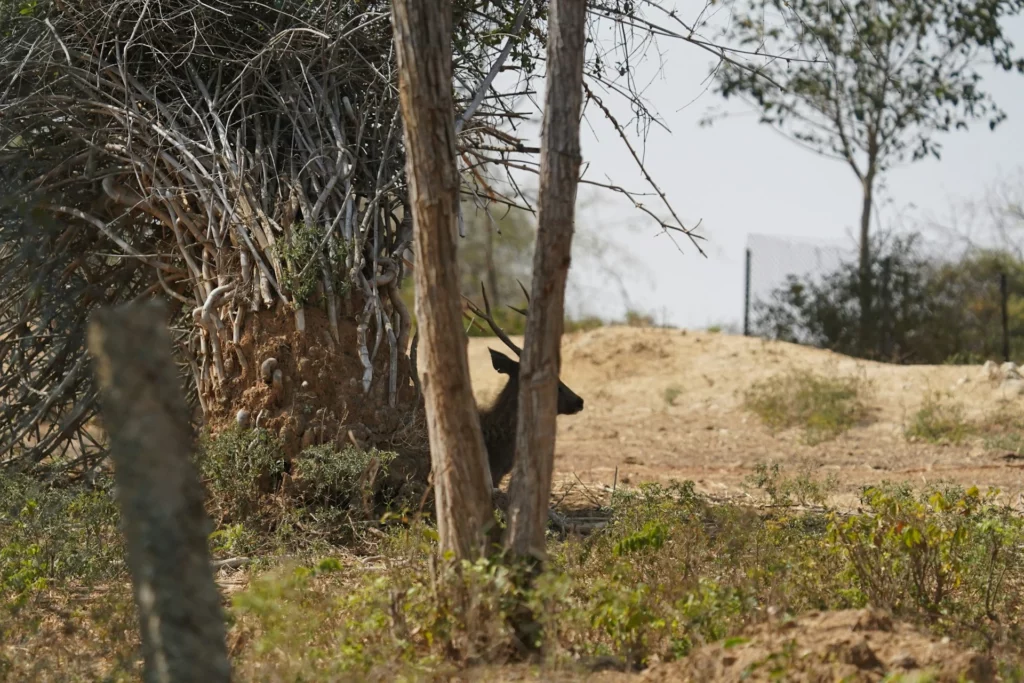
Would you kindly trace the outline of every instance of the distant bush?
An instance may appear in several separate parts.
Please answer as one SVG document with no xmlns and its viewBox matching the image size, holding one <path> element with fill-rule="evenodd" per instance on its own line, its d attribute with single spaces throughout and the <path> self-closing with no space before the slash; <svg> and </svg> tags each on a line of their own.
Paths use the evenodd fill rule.
<svg viewBox="0 0 1024 683">
<path fill-rule="evenodd" d="M 801 505 L 825 505 L 828 497 L 838 488 L 839 483 L 837 475 L 833 472 L 829 473 L 823 481 L 814 476 L 809 468 L 800 470 L 795 477 L 783 476 L 779 463 L 760 463 L 755 466 L 755 472 L 745 478 L 745 485 L 764 491 L 768 496 L 770 504 L 774 506 L 790 506 L 795 503 Z"/>
<path fill-rule="evenodd" d="M 283 473 L 285 468 L 283 448 L 276 434 L 262 428 L 248 429 L 235 425 L 215 435 L 203 434 L 197 458 L 201 475 L 206 484 L 212 505 L 219 513 L 222 522 L 240 522 L 260 513 L 260 502 L 263 496 L 270 491 Z"/>
<path fill-rule="evenodd" d="M 846 431 L 868 415 L 862 396 L 866 388 L 865 381 L 855 377 L 830 377 L 805 370 L 794 370 L 785 374 L 754 383 L 744 394 L 744 405 L 761 419 L 763 423 L 773 431 L 797 427 L 803 429 L 805 441 L 812 444 L 831 439 Z"/>
<path fill-rule="evenodd" d="M 916 439 L 934 443 L 942 443 L 959 444 L 974 433 L 975 427 L 966 417 L 963 405 L 951 401 L 937 391 L 926 396 L 921 406 L 914 414 L 911 421 L 905 428 L 905 434 L 908 439 Z"/>
<path fill-rule="evenodd" d="M 861 330 L 861 280 L 858 262 L 847 262 L 819 278 L 789 277 L 784 285 L 774 290 L 767 301 L 756 302 L 753 311 L 753 331 L 759 336 L 826 348 L 851 356 L 899 363 L 973 363 L 1002 356 L 1000 274 L 1005 273 L 1008 279 L 1010 324 L 1014 329 L 1024 327 L 1024 263 L 1005 251 L 974 250 L 957 259 L 941 260 L 925 255 L 918 234 L 901 235 L 879 234 L 872 239 L 869 288 L 872 307 L 866 330 Z M 1018 336 L 1012 340 L 1011 354 L 1024 353 L 1024 341 Z"/>
</svg>

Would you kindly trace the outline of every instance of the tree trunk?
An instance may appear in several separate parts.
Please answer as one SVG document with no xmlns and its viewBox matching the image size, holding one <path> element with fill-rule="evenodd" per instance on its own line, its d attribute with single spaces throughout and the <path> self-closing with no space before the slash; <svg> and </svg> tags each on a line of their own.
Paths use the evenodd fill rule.
<svg viewBox="0 0 1024 683">
<path fill-rule="evenodd" d="M 160 302 L 97 310 L 89 329 L 89 346 L 93 355 L 103 403 L 102 412 L 110 436 L 117 490 L 138 614 L 147 683 L 175 683 L 189 681 L 230 681 L 230 668 L 225 645 L 225 629 L 219 594 L 212 574 L 207 537 L 212 527 L 204 509 L 202 488 L 190 456 L 192 437 L 187 408 L 179 389 L 167 319 L 167 308 Z"/>
<path fill-rule="evenodd" d="M 871 285 L 870 225 L 873 202 L 873 194 L 874 172 L 869 170 L 863 181 L 862 188 L 863 198 L 860 228 L 859 282 L 860 324 L 861 354 L 871 355 L 872 347 L 872 330 L 873 301 Z"/>
<path fill-rule="evenodd" d="M 506 544 L 515 556 L 543 561 L 545 554 L 545 526 L 549 508 L 556 430 L 556 410 L 560 363 L 560 345 L 564 322 L 564 298 L 574 226 L 574 214 L 580 163 L 579 123 L 582 104 L 582 74 L 585 44 L 586 0 L 553 0 L 550 7 L 547 53 L 547 88 L 543 121 L 537 243 L 534 257 L 532 293 L 520 374 L 519 412 L 516 439 L 516 457 L 510 491 L 510 524 Z"/>
<path fill-rule="evenodd" d="M 399 76 L 399 94 L 404 123 L 407 172 L 414 229 L 415 299 L 422 349 L 420 365 L 430 445 L 438 529 L 442 554 L 450 550 L 459 558 L 469 558 L 483 551 L 484 528 L 492 516 L 490 475 L 481 428 L 471 387 L 465 337 L 461 327 L 460 295 L 455 243 L 459 182 L 455 159 L 454 105 L 452 93 L 452 6 L 450 0 L 396 0 L 392 6 Z"/>
</svg>

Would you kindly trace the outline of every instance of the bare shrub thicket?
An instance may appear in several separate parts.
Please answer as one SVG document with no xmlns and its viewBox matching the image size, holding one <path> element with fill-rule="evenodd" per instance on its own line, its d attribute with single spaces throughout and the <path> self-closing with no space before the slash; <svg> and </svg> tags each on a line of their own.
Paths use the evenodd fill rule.
<svg viewBox="0 0 1024 683">
<path fill-rule="evenodd" d="M 156 296 L 171 302 L 181 367 L 197 415 L 214 426 L 247 419 L 284 434 L 288 453 L 341 438 L 354 424 L 357 439 L 373 442 L 372 433 L 395 433 L 417 396 L 409 385 L 410 313 L 398 290 L 408 273 L 411 235 L 389 3 L 298 2 L 256 3 L 116 0 L 100 4 L 71 0 L 0 7 L 0 164 L 6 210 L 0 224 L 0 364 L 0 466 L 85 471 L 105 452 L 103 433 L 93 425 L 96 399 L 83 352 L 83 324 L 92 307 Z M 464 198 L 483 207 L 513 205 L 532 210 L 511 178 L 497 177 L 513 169 L 537 172 L 536 152 L 515 131 L 518 98 L 531 97 L 546 30 L 545 4 L 461 1 L 455 4 L 454 70 L 457 146 Z M 588 98 L 607 111 L 599 89 L 630 100 L 643 123 L 653 120 L 630 77 L 631 58 L 651 45 L 653 21 L 643 17 L 642 6 L 595 3 L 589 7 L 589 30 L 595 37 L 610 20 L 624 29 L 587 56 Z M 686 231 L 677 219 L 662 220 L 648 203 L 633 202 L 664 228 Z M 495 76 L 511 70 L 520 80 L 497 88 Z M 651 5 L 670 24 L 680 19 Z"/>
</svg>

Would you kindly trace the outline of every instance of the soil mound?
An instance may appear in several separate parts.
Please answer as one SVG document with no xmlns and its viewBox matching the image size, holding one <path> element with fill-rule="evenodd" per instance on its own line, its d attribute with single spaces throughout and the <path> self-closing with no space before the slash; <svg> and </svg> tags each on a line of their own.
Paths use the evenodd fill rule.
<svg viewBox="0 0 1024 683">
<path fill-rule="evenodd" d="M 895 674 L 940 682 L 970 681 L 984 683 L 997 680 L 994 662 L 987 656 L 925 634 L 905 623 L 895 621 L 883 611 L 865 609 L 807 614 L 792 621 L 763 625 L 750 630 L 743 636 L 700 648 L 685 660 L 654 666 L 641 676 L 641 680 L 705 683 L 748 681 L 752 683 L 780 680 L 821 683 L 836 681 L 872 683 L 890 678 Z"/>
<path fill-rule="evenodd" d="M 559 417 L 555 465 L 556 484 L 609 491 L 615 482 L 632 486 L 645 481 L 694 480 L 699 491 L 720 496 L 747 496 L 743 481 L 760 463 L 780 462 L 788 477 L 806 469 L 823 479 L 833 473 L 839 483 L 829 502 L 846 508 L 857 505 L 860 487 L 886 480 L 911 482 L 918 488 L 941 480 L 1001 489 L 1012 502 L 1024 491 L 1024 463 L 1008 449 L 995 450 L 985 434 L 954 444 L 907 440 L 904 430 L 927 399 L 939 391 L 948 404 L 962 406 L 964 417 L 982 425 L 1000 415 L 1019 415 L 1024 405 L 1024 395 L 1008 396 L 984 376 L 981 366 L 902 366 L 856 359 L 828 351 L 787 343 L 713 332 L 658 328 L 614 326 L 566 334 L 563 339 L 561 379 L 586 401 L 582 413 Z M 797 370 L 863 380 L 870 417 L 835 439 L 809 446 L 799 428 L 774 433 L 744 406 L 744 394 L 757 382 L 782 377 Z M 498 394 L 506 378 L 492 370 L 487 348 L 504 349 L 495 338 L 474 337 L 469 340 L 469 359 L 475 395 L 484 404 Z"/>
</svg>

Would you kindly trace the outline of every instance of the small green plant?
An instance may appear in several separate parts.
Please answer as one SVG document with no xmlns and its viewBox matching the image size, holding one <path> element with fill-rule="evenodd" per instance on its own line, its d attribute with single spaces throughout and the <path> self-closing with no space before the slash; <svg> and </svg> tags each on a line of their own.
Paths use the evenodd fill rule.
<svg viewBox="0 0 1024 683">
<path fill-rule="evenodd" d="M 865 381 L 855 377 L 831 377 L 804 370 L 795 370 L 785 374 L 755 383 L 744 395 L 744 405 L 761 419 L 764 424 L 774 431 L 796 427 L 803 428 L 805 441 L 813 445 L 836 437 L 867 417 L 868 411 L 862 397 L 866 388 Z"/>
<path fill-rule="evenodd" d="M 209 491 L 214 506 L 219 508 L 225 520 L 236 523 L 259 513 L 259 501 L 273 486 L 274 482 L 284 471 L 284 452 L 278 437 L 264 428 L 248 429 L 235 425 L 215 435 L 204 434 L 200 441 L 200 448 L 197 458 L 200 471 Z"/>
<path fill-rule="evenodd" d="M 274 246 L 274 251 L 283 263 L 282 285 L 291 295 L 294 301 L 300 306 L 310 301 L 323 281 L 323 269 L 327 268 L 336 293 L 342 295 L 347 292 L 349 285 L 345 268 L 348 246 L 344 240 L 334 239 L 326 239 L 323 226 L 298 223 L 292 225 L 288 239 L 279 239 Z"/>
<path fill-rule="evenodd" d="M 794 501 L 801 506 L 814 505 L 825 505 L 829 495 L 838 488 L 838 477 L 831 471 L 823 481 L 818 480 L 808 468 L 801 469 L 793 478 L 783 476 L 779 463 L 758 463 L 753 474 L 746 477 L 744 483 L 748 486 L 764 491 L 768 496 L 771 505 L 782 507 L 793 505 Z"/>
<path fill-rule="evenodd" d="M 975 432 L 975 427 L 967 420 L 963 406 L 959 403 L 951 402 L 942 393 L 936 392 L 927 395 L 921 406 L 915 413 L 911 421 L 905 428 L 904 432 L 907 440 L 921 440 L 934 443 L 960 444 Z"/>
<path fill-rule="evenodd" d="M 677 385 L 671 385 L 664 390 L 663 395 L 664 401 L 670 406 L 675 406 L 676 399 L 682 394 L 682 389 Z"/>
<path fill-rule="evenodd" d="M 646 523 L 641 530 L 622 539 L 613 546 L 613 555 L 617 557 L 635 553 L 645 550 L 657 551 L 663 546 L 668 535 L 668 529 L 664 524 L 656 521 L 651 521 Z"/>
<path fill-rule="evenodd" d="M 361 450 L 350 446 L 340 450 L 330 443 L 304 449 L 296 460 L 295 473 L 296 479 L 301 482 L 302 498 L 314 506 L 338 508 L 359 506 L 374 493 L 373 483 L 386 476 L 388 466 L 395 458 L 396 454 L 375 449 Z"/>
</svg>

